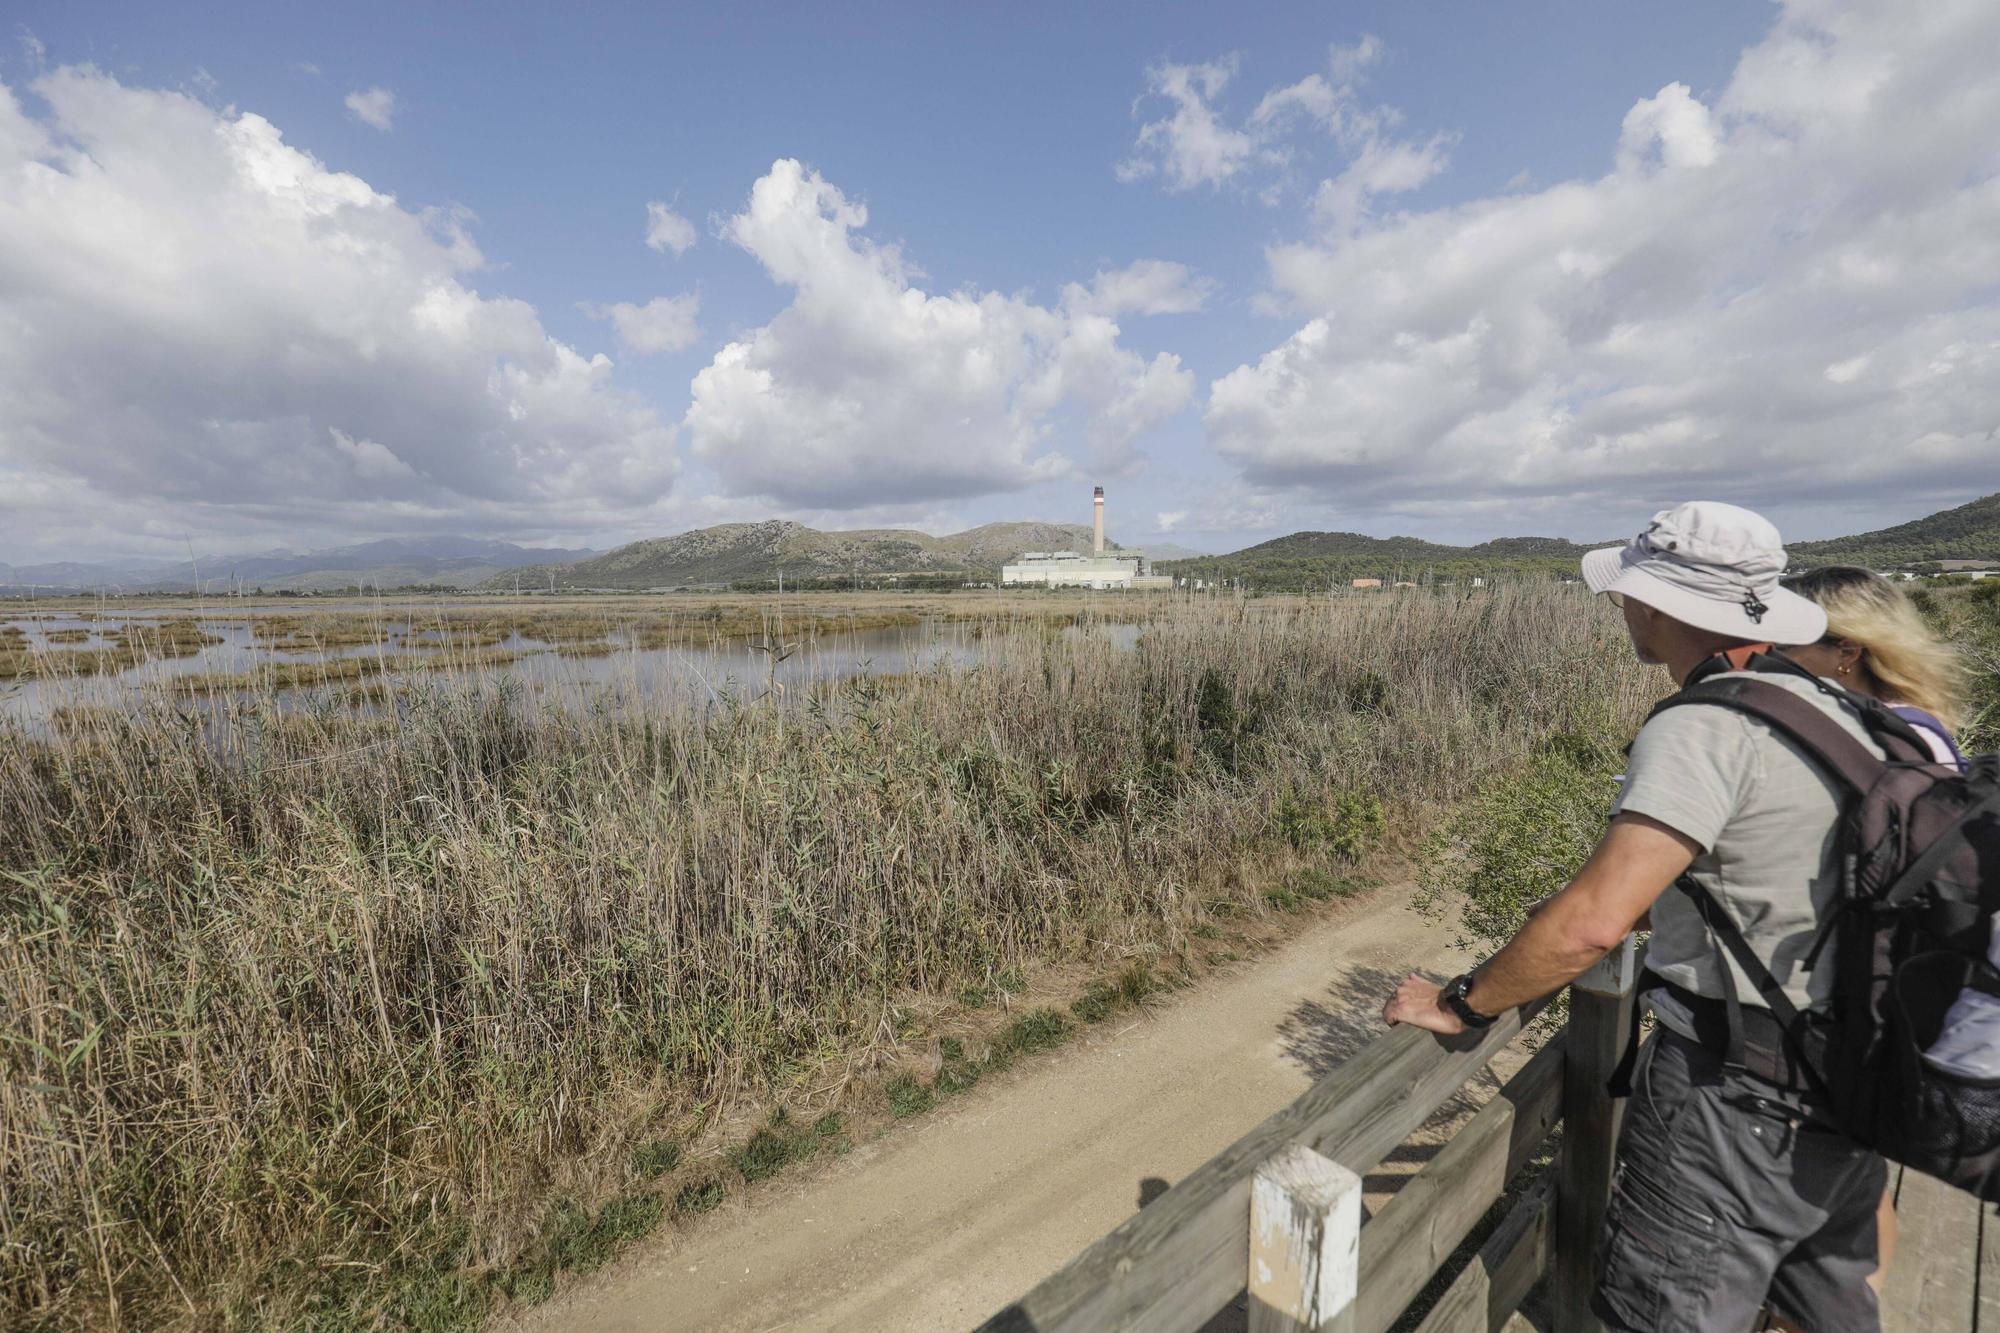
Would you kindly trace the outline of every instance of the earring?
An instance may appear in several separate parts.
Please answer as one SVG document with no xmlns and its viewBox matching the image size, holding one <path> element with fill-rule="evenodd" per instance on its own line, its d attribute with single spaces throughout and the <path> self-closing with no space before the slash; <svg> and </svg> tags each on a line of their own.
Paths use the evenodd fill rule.
<svg viewBox="0 0 2000 1333">
<path fill-rule="evenodd" d="M 1851 673 L 1851 667 L 1847 665 L 1843 665 L 1838 668 L 1838 673 L 1844 676 Z"/>
</svg>

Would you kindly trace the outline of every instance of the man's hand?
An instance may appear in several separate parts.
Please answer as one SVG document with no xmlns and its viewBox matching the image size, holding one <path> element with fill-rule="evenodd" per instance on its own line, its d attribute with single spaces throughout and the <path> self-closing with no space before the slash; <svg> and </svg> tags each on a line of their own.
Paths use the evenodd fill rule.
<svg viewBox="0 0 2000 1333">
<path fill-rule="evenodd" d="M 1455 1035 L 1466 1031 L 1465 1024 L 1453 1013 L 1437 1004 L 1442 987 L 1413 972 L 1394 992 L 1383 1008 L 1383 1019 L 1389 1025 L 1408 1024 L 1443 1035 Z"/>
</svg>

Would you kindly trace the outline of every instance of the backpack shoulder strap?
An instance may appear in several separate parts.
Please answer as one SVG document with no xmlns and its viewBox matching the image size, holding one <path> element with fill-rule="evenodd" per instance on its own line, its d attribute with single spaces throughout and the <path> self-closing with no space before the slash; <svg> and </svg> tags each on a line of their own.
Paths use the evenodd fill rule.
<svg viewBox="0 0 2000 1333">
<path fill-rule="evenodd" d="M 1857 795 L 1868 791 L 1880 777 L 1886 765 L 1825 711 L 1803 697 L 1771 683 L 1740 675 L 1703 680 L 1682 690 L 1658 704 L 1648 719 L 1672 707 L 1701 704 L 1725 707 L 1762 721 L 1805 748 L 1824 768 Z"/>
</svg>

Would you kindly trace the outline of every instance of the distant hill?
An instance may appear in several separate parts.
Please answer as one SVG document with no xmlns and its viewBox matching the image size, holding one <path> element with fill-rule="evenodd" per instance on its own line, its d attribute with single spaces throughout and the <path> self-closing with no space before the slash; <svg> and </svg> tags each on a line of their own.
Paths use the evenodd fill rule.
<svg viewBox="0 0 2000 1333">
<path fill-rule="evenodd" d="M 1273 539 L 1230 554 L 1162 562 L 1161 572 L 1213 582 L 1239 579 L 1252 586 L 1268 590 L 1314 591 L 1357 578 L 1402 579 L 1473 576 L 1507 571 L 1546 574 L 1573 572 L 1586 547 L 1552 536 L 1501 538 L 1468 547 L 1443 544 L 1408 536 L 1378 538 L 1356 533 L 1307 531 Z"/>
<path fill-rule="evenodd" d="M 509 542 L 454 536 L 385 539 L 307 552 L 272 551 L 255 555 L 93 564 L 71 562 L 3 568 L 12 576 L 0 576 L 0 593 L 15 595 L 32 588 L 40 592 L 175 592 L 196 590 L 214 593 L 237 588 L 313 592 L 358 586 L 388 588 L 411 586 L 470 587 L 521 566 L 542 566 L 595 556 L 594 550 L 520 546 Z"/>
<path fill-rule="evenodd" d="M 1356 578 L 1402 579 L 1449 578 L 1494 574 L 1574 575 L 1581 554 L 1596 547 L 1620 544 L 1618 539 L 1584 545 L 1553 537 L 1498 538 L 1471 546 L 1451 546 L 1405 536 L 1377 538 L 1355 533 L 1307 531 L 1277 538 L 1226 555 L 1162 562 L 1161 572 L 1213 581 L 1236 580 L 1263 590 L 1315 591 Z M 1798 567 L 1848 562 L 1880 569 L 1933 568 L 1951 562 L 2000 563 L 2000 492 L 1962 506 L 1881 531 L 1849 537 L 1789 545 L 1788 553 Z"/>
<path fill-rule="evenodd" d="M 994 523 L 942 537 L 907 529 L 822 531 L 789 521 L 726 524 L 629 544 L 591 560 L 519 571 L 523 586 L 554 576 L 556 587 L 642 589 L 757 583 L 779 579 L 800 582 L 874 576 L 925 576 L 996 577 L 1001 566 L 1026 551 L 1088 548 L 1093 532 L 1086 526 L 1039 523 Z M 488 587 L 509 586 L 514 575 L 488 581 Z"/>
<path fill-rule="evenodd" d="M 1949 561 L 1970 561 L 2000 565 L 2000 492 L 1902 525 L 1860 535 L 1792 545 L 1787 549 L 1800 565 L 1855 564 L 1876 568 L 1904 568 Z"/>
</svg>

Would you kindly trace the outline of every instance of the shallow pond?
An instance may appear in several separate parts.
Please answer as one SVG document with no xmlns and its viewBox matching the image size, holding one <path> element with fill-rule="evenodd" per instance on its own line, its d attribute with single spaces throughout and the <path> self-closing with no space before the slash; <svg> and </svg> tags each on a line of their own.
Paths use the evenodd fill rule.
<svg viewBox="0 0 2000 1333">
<path fill-rule="evenodd" d="M 0 681 L 0 714 L 38 730 L 61 707 L 125 707 L 178 678 L 240 675 L 260 666 L 374 656 L 423 662 L 414 668 L 393 667 L 378 678 L 392 681 L 430 670 L 513 676 L 546 696 L 551 691 L 580 701 L 607 689 L 639 699 L 684 692 L 699 697 L 756 699 L 773 692 L 789 697 L 810 686 L 863 674 L 894 675 L 946 664 L 973 666 L 982 658 L 981 637 L 968 622 L 936 620 L 886 628 L 821 631 L 806 637 L 715 637 L 702 642 L 654 647 L 637 646 L 631 630 L 615 628 L 597 645 L 540 640 L 519 632 L 479 647 L 477 653 L 508 660 L 468 665 L 466 649 L 448 634 L 385 622 L 382 641 L 315 648 L 277 647 L 258 637 L 245 619 L 194 619 L 195 626 L 218 641 L 177 656 L 157 657 L 113 673 Z M 96 618 L 68 615 L 0 619 L 0 626 L 18 625 L 35 651 L 109 648 L 128 626 L 142 638 L 154 620 L 140 616 Z M 1140 625 L 1098 622 L 1086 631 L 1071 626 L 1063 633 L 1100 635 L 1122 650 L 1137 644 Z M 295 686 L 279 691 L 281 702 L 324 691 L 362 687 L 366 681 L 343 681 L 330 686 Z"/>
</svg>

